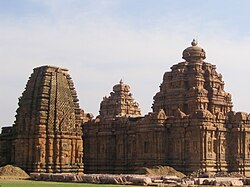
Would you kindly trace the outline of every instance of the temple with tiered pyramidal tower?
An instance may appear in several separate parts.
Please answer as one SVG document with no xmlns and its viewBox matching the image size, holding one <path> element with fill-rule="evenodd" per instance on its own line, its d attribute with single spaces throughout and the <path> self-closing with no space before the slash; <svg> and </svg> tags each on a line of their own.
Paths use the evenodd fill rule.
<svg viewBox="0 0 250 187">
<path fill-rule="evenodd" d="M 152 111 L 145 115 L 141 115 L 139 104 L 134 99 L 129 85 L 121 81 L 113 87 L 113 91 L 109 95 L 104 97 L 100 105 L 99 115 L 95 118 L 90 114 L 79 108 L 77 94 L 71 78 L 66 69 L 50 66 L 44 66 L 35 68 L 20 99 L 15 122 L 13 126 L 3 128 L 0 137 L 0 165 L 9 164 L 17 165 L 29 172 L 66 173 L 70 172 L 85 173 L 134 173 L 142 167 L 163 166 L 171 166 L 180 171 L 187 173 L 199 170 L 206 172 L 238 172 L 250 176 L 250 115 L 243 112 L 233 112 L 231 95 L 224 90 L 224 84 L 221 74 L 217 72 L 215 65 L 204 61 L 206 57 L 206 51 L 198 45 L 197 41 L 193 40 L 190 47 L 186 48 L 182 54 L 183 62 L 173 65 L 170 72 L 165 72 L 159 91 L 153 98 Z"/>
</svg>

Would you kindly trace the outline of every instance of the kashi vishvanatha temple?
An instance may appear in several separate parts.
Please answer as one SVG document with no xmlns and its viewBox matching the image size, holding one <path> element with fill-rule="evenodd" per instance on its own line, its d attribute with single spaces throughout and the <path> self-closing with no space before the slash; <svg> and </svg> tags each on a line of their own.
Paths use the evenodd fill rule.
<svg viewBox="0 0 250 187">
<path fill-rule="evenodd" d="M 180 171 L 187 173 L 198 170 L 209 172 L 225 171 L 230 172 L 239 172 L 243 174 L 250 174 L 250 114 L 232 111 L 231 95 L 224 90 L 224 83 L 221 75 L 216 70 L 216 66 L 204 61 L 206 57 L 205 51 L 193 40 L 192 45 L 184 50 L 182 56 L 184 61 L 172 66 L 170 72 L 165 72 L 159 91 L 153 98 L 152 112 L 142 117 L 139 105 L 134 99 L 130 90 L 130 86 L 121 80 L 113 89 L 109 96 L 105 96 L 100 105 L 100 113 L 96 118 L 80 109 L 76 91 L 71 78 L 66 69 L 50 66 L 43 66 L 34 69 L 28 81 L 25 89 L 19 100 L 15 123 L 10 127 L 3 127 L 0 137 L 0 165 L 11 164 L 21 167 L 28 172 L 79 173 L 133 173 L 142 167 L 163 166 L 171 166 Z"/>
</svg>

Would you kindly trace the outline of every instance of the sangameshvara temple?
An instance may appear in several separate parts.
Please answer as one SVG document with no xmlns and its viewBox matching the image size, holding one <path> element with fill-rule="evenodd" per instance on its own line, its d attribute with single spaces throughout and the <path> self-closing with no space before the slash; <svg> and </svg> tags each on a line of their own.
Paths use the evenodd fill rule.
<svg viewBox="0 0 250 187">
<path fill-rule="evenodd" d="M 134 99 L 130 90 L 130 86 L 121 80 L 118 84 L 114 85 L 110 95 L 104 97 L 100 104 L 99 114 L 96 118 L 90 113 L 86 113 L 80 108 L 76 90 L 67 69 L 47 65 L 34 68 L 32 73 L 19 100 L 14 125 L 7 127 L 3 127 L 0 137 L 0 165 L 11 164 L 20 167 L 28 172 L 63 173 L 133 173 L 141 167 L 164 166 L 170 166 L 185 173 L 189 173 L 198 170 L 206 172 L 238 172 L 246 175 L 250 175 L 250 116 L 246 113 L 233 111 L 233 105 L 231 95 L 224 90 L 224 84 L 221 74 L 217 72 L 216 66 L 205 61 L 206 57 L 206 51 L 198 45 L 197 41 L 193 40 L 190 47 L 186 48 L 182 54 L 183 61 L 172 66 L 170 71 L 165 72 L 158 92 L 153 96 L 152 111 L 143 116 L 140 110 L 139 105 Z"/>
</svg>

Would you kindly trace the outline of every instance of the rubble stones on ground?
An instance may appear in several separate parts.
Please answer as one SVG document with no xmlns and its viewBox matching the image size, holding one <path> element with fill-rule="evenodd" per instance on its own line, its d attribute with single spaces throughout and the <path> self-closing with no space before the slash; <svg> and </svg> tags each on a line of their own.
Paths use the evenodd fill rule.
<svg viewBox="0 0 250 187">
<path fill-rule="evenodd" d="M 170 184 L 174 184 L 178 185 L 182 183 L 182 179 L 176 176 L 164 176 L 163 179 L 163 183 Z"/>
<path fill-rule="evenodd" d="M 231 173 L 225 172 L 218 172 L 213 176 L 216 177 L 234 177 L 239 178 L 240 177 L 244 177 L 244 175 L 237 172 L 229 172 Z"/>
<path fill-rule="evenodd" d="M 98 183 L 99 180 L 100 179 L 93 176 L 89 175 L 85 175 L 82 177 L 82 181 L 86 183 Z"/>
<path fill-rule="evenodd" d="M 244 185 L 243 180 L 243 178 L 224 177 L 215 177 L 213 178 L 194 178 L 194 184 L 197 185 L 205 185 L 222 186 L 240 186 Z"/>
<path fill-rule="evenodd" d="M 148 185 L 152 183 L 152 181 L 150 177 L 142 175 L 115 175 L 95 174 L 86 174 L 82 175 L 66 174 L 59 174 L 43 173 L 39 174 L 35 173 L 31 173 L 30 175 L 32 180 L 54 181 L 69 182 L 81 182 L 85 183 L 104 184 L 124 184 L 143 185 Z"/>
<path fill-rule="evenodd" d="M 176 176 L 166 176 L 134 175 L 126 175 L 120 174 L 122 175 L 102 174 L 84 174 L 80 175 L 72 174 L 62 174 L 40 173 L 41 174 L 34 173 L 30 174 L 32 180 L 56 181 L 65 182 L 79 182 L 83 183 L 104 184 L 124 184 L 135 185 L 166 186 L 173 186 L 177 187 L 178 186 L 185 187 L 197 185 L 202 185 L 225 186 L 241 186 L 244 184 L 250 184 L 250 179 L 241 177 L 223 177 L 201 178 L 188 178 L 186 177 L 182 179 Z"/>
<path fill-rule="evenodd" d="M 150 177 L 142 176 L 135 176 L 137 177 L 132 177 L 130 183 L 131 181 L 133 185 L 148 185 L 152 183 L 151 178 Z"/>
<path fill-rule="evenodd" d="M 100 183 L 103 184 L 122 184 L 124 183 L 123 178 L 119 176 L 116 176 L 112 177 L 114 176 L 105 175 L 104 176 L 100 176 L 99 180 L 100 178 Z"/>
<path fill-rule="evenodd" d="M 123 184 L 140 185 L 144 185 L 161 184 L 176 185 L 180 185 L 182 181 L 180 177 L 174 176 L 157 176 L 135 175 L 118 175 L 96 174 L 86 174 L 80 175 L 68 174 L 64 174 L 38 173 L 31 173 L 30 175 L 32 180 L 52 181 L 71 182 L 93 183 L 94 184 Z M 192 183 L 187 183 L 190 184 L 194 184 Z"/>
<path fill-rule="evenodd" d="M 250 178 L 244 178 L 243 181 L 244 185 L 250 185 Z"/>
<path fill-rule="evenodd" d="M 243 186 L 244 185 L 243 180 L 232 180 L 231 183 L 232 181 L 232 186 Z"/>
<path fill-rule="evenodd" d="M 187 176 L 190 178 L 206 178 L 213 177 L 213 174 L 209 173 L 210 172 L 205 172 L 200 169 L 199 169 L 195 171 L 194 171 Z"/>
<path fill-rule="evenodd" d="M 206 172 L 205 172 L 201 170 L 198 170 L 194 171 L 188 175 L 188 178 L 208 178 L 223 177 L 241 178 L 245 176 L 244 175 L 237 172 L 231 172 L 221 171 L 216 173 Z"/>
<path fill-rule="evenodd" d="M 190 186 L 190 185 L 194 185 L 194 180 L 188 178 L 184 178 L 183 180 L 182 178 L 182 184 Z"/>
</svg>

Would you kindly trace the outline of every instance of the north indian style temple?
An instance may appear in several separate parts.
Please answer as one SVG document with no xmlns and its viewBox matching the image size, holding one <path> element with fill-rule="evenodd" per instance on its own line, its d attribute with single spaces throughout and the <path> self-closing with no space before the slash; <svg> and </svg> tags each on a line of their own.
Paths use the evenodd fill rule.
<svg viewBox="0 0 250 187">
<path fill-rule="evenodd" d="M 205 51 L 193 40 L 190 47 L 186 48 L 182 53 L 183 62 L 173 65 L 170 72 L 165 72 L 159 91 L 153 98 L 152 112 L 142 117 L 139 105 L 134 99 L 130 90 L 130 86 L 121 80 L 113 89 L 109 96 L 105 96 L 101 102 L 99 115 L 95 118 L 90 114 L 86 114 L 79 106 L 77 95 L 71 78 L 67 70 L 59 67 L 45 66 L 35 68 L 19 101 L 15 124 L 11 127 L 3 127 L 0 137 L 0 165 L 9 164 L 17 165 L 29 172 L 47 172 L 62 173 L 67 172 L 84 173 L 133 173 L 142 167 L 163 166 L 167 165 L 186 173 L 198 170 L 213 172 L 225 171 L 232 172 L 238 172 L 248 175 L 250 174 L 250 116 L 246 113 L 233 111 L 231 95 L 224 90 L 224 83 L 221 75 L 216 70 L 216 66 L 204 61 L 206 57 Z"/>
</svg>

